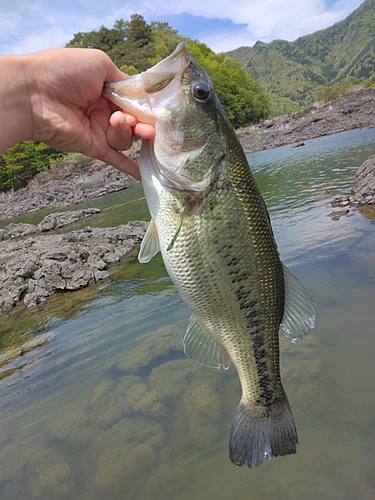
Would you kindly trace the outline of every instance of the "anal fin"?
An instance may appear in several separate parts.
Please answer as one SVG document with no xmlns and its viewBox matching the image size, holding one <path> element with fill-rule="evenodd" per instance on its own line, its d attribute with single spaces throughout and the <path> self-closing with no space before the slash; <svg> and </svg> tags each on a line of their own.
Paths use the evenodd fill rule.
<svg viewBox="0 0 375 500">
<path fill-rule="evenodd" d="M 285 294 L 285 301 L 283 318 L 279 330 L 282 333 L 293 342 L 303 339 L 306 335 L 315 325 L 315 321 L 316 313 L 312 298 L 307 291 L 293 274 L 288 270 L 286 266 L 283 266 L 284 272 Z"/>
<path fill-rule="evenodd" d="M 228 369 L 231 363 L 231 360 L 226 350 L 217 343 L 211 336 L 207 334 L 199 324 L 195 317 L 192 315 L 183 340 L 184 350 L 186 355 L 197 362 L 211 367 Z"/>
</svg>

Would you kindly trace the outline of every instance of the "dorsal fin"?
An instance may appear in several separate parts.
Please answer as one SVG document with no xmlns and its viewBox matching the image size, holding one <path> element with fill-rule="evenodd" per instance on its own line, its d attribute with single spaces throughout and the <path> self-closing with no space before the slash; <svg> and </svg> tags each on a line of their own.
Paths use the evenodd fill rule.
<svg viewBox="0 0 375 500">
<path fill-rule="evenodd" d="M 316 313 L 311 296 L 294 275 L 288 270 L 286 266 L 283 266 L 284 271 L 285 293 L 285 299 L 284 314 L 279 331 L 293 342 L 302 340 L 305 336 L 315 325 L 315 321 Z"/>
<path fill-rule="evenodd" d="M 183 340 L 184 350 L 185 354 L 199 363 L 212 367 L 228 369 L 231 363 L 231 360 L 226 350 L 217 343 L 211 336 L 207 334 L 199 324 L 195 317 L 192 315 Z"/>
</svg>

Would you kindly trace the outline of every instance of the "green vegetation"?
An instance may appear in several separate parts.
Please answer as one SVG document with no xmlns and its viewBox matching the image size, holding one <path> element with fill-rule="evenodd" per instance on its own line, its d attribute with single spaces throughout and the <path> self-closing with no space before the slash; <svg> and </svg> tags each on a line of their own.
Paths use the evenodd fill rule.
<svg viewBox="0 0 375 500">
<path fill-rule="evenodd" d="M 271 95 L 271 115 L 275 116 L 283 109 L 289 110 L 306 107 L 321 99 L 332 99 L 358 85 L 368 86 L 375 82 L 375 0 L 367 0 L 344 20 L 326 29 L 300 38 L 293 42 L 278 40 L 268 43 L 258 42 L 252 47 L 241 47 L 230 53 L 244 68 L 266 88 Z"/>
<path fill-rule="evenodd" d="M 17 189 L 25 187 L 29 180 L 39 172 L 50 168 L 51 163 L 55 162 L 65 156 L 65 153 L 57 151 L 42 143 L 35 141 L 24 141 L 10 148 L 2 155 L 0 155 L 0 191 L 5 191 L 12 188 Z"/>
<path fill-rule="evenodd" d="M 232 124 L 235 128 L 259 122 L 263 118 L 268 117 L 270 112 L 269 97 L 260 84 L 251 76 L 241 68 L 240 64 L 227 54 L 216 54 L 204 44 L 183 37 L 167 23 L 155 22 L 148 24 L 141 15 L 135 14 L 130 17 L 130 21 L 117 20 L 112 29 L 102 27 L 97 31 L 75 34 L 73 38 L 66 46 L 71 47 L 90 47 L 103 50 L 109 55 L 118 67 L 128 74 L 134 74 L 144 71 L 169 55 L 183 39 L 187 42 L 190 55 L 206 70 L 210 77 L 221 102 Z"/>
<path fill-rule="evenodd" d="M 326 102 L 329 102 L 348 92 L 354 91 L 359 88 L 370 88 L 375 87 L 375 82 L 365 79 L 360 79 L 355 77 L 349 76 L 340 81 L 329 86 L 324 86 L 318 89 L 317 89 L 316 93 L 319 99 Z"/>
</svg>

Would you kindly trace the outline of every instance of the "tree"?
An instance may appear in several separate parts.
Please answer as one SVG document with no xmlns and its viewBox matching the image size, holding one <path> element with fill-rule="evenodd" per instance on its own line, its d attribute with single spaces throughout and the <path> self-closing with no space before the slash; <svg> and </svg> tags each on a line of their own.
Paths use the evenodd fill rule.
<svg viewBox="0 0 375 500">
<path fill-rule="evenodd" d="M 50 167 L 51 162 L 64 157 L 65 153 L 60 152 L 42 143 L 35 141 L 24 141 L 8 149 L 4 154 L 0 155 L 0 191 L 5 191 L 12 188 L 16 189 L 25 187 L 28 181 L 37 173 Z"/>
<path fill-rule="evenodd" d="M 134 14 L 130 16 L 130 20 L 127 25 L 126 32 L 127 38 L 130 43 L 134 47 L 142 48 L 143 47 L 151 42 L 151 26 L 147 24 L 143 17 L 138 14 Z"/>
</svg>

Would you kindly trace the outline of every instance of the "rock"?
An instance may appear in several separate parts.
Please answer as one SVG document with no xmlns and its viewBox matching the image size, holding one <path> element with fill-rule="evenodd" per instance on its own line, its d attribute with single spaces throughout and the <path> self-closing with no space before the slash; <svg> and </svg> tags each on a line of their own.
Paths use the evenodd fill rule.
<svg viewBox="0 0 375 500">
<path fill-rule="evenodd" d="M 70 211 L 57 213 L 53 213 L 48 215 L 36 226 L 37 232 L 42 232 L 49 231 L 61 228 L 74 223 L 79 220 L 90 217 L 96 214 L 101 212 L 101 210 L 97 208 L 91 208 L 75 211 Z"/>
<path fill-rule="evenodd" d="M 11 223 L 4 228 L 5 229 L 0 229 L 0 241 L 31 235 L 37 231 L 36 226 L 32 224 L 22 223 L 17 224 Z"/>
<path fill-rule="evenodd" d="M 94 482 L 95 488 L 102 492 L 101 497 L 105 498 L 108 494 L 108 488 L 114 484 L 118 483 L 127 485 L 127 491 L 130 490 L 134 483 L 139 481 L 137 474 L 138 470 L 151 471 L 157 458 L 157 451 L 163 444 L 165 440 L 165 432 L 162 426 L 158 423 L 147 420 L 141 417 L 127 418 L 121 419 L 109 429 L 101 433 L 96 440 L 97 452 L 93 454 L 98 456 L 98 460 L 97 473 Z M 122 490 L 121 495 L 125 494 Z"/>
<path fill-rule="evenodd" d="M 34 336 L 33 338 L 17 346 L 13 346 L 0 351 L 0 378 L 3 373 L 9 373 L 14 370 L 19 369 L 24 365 L 30 365 L 31 361 L 30 356 L 25 356 L 36 349 L 43 347 L 50 343 L 55 337 L 55 332 L 46 332 L 46 333 Z M 16 361 L 18 363 L 12 363 Z"/>
<path fill-rule="evenodd" d="M 99 383 L 99 385 L 95 386 L 85 403 L 84 411 L 88 416 L 90 423 L 101 429 L 108 429 L 124 416 L 127 403 L 125 398 L 113 398 L 113 394 L 116 390 L 116 384 L 112 379 L 106 378 Z M 124 392 L 126 395 L 130 387 L 140 382 L 138 377 L 129 376 L 123 378 L 122 382 L 124 386 Z"/>
<path fill-rule="evenodd" d="M 375 204 L 375 155 L 366 160 L 359 168 L 356 174 L 353 189 L 354 198 L 360 205 L 365 204 Z"/>
<path fill-rule="evenodd" d="M 68 161 L 59 165 L 54 169 L 42 172 L 35 176 L 24 189 L 6 193 L 4 197 L 0 198 L 0 219 L 7 219 L 46 208 L 59 208 L 73 205 L 117 191 L 130 187 L 129 176 L 100 161 L 82 156 L 78 161 Z"/>
<path fill-rule="evenodd" d="M 184 359 L 183 348 L 183 339 L 184 331 L 172 326 L 158 328 L 154 334 L 142 342 L 137 349 L 133 351 L 128 355 L 121 358 L 116 364 L 109 367 L 109 369 L 114 369 L 122 371 L 126 374 L 131 373 L 136 373 L 147 370 L 151 366 L 155 367 L 158 363 L 158 359 L 165 361 L 166 356 L 180 356 Z"/>
<path fill-rule="evenodd" d="M 357 207 L 369 205 L 375 205 L 375 155 L 366 160 L 358 169 L 355 177 L 353 189 L 351 194 L 335 198 L 331 203 L 332 207 Z M 343 215 L 350 216 L 354 214 L 348 214 L 348 209 L 345 213 L 333 212 L 328 215 L 336 219 Z"/>
<path fill-rule="evenodd" d="M 50 295 L 57 292 L 77 290 L 107 278 L 109 274 L 107 269 L 111 264 L 124 260 L 140 243 L 145 233 L 148 223 L 135 221 L 115 228 L 89 228 L 61 235 L 43 235 L 29 238 L 23 241 L 4 240 L 0 242 L 0 307 L 3 312 L 8 311 L 23 299 L 26 306 L 30 308 L 45 302 Z"/>
<path fill-rule="evenodd" d="M 331 220 L 339 220 L 341 216 L 342 217 L 345 216 L 349 216 L 349 209 L 345 210 L 334 211 L 327 215 L 333 219 Z"/>
<path fill-rule="evenodd" d="M 8 224 L 4 229 L 0 229 L 0 241 L 25 237 L 36 233 L 49 231 L 61 228 L 70 225 L 79 220 L 90 217 L 102 211 L 96 208 L 89 208 L 80 210 L 55 213 L 47 215 L 37 226 L 26 223 L 20 223 L 16 224 L 12 223 Z"/>
<path fill-rule="evenodd" d="M 270 120 L 266 120 L 260 124 L 238 130 L 237 134 L 246 153 L 296 143 L 301 146 L 305 140 L 363 127 L 373 127 L 375 122 L 375 88 L 354 91 L 343 95 L 329 103 L 316 105 L 304 110 Z"/>
<path fill-rule="evenodd" d="M 222 401 L 213 386 L 212 381 L 199 379 L 191 381 L 187 389 L 176 401 L 176 407 L 172 429 L 174 434 L 179 437 L 184 436 L 190 446 L 196 446 L 199 448 L 212 446 L 219 440 L 220 430 L 218 423 L 221 409 Z"/>
<path fill-rule="evenodd" d="M 126 404 L 131 413 L 138 414 L 142 414 L 145 416 L 150 416 L 155 418 L 166 415 L 167 411 L 167 406 L 161 401 L 161 395 L 157 389 L 149 389 L 145 383 L 141 382 L 132 386 L 126 396 Z"/>
<path fill-rule="evenodd" d="M 67 498 L 71 497 L 72 491 L 72 479 L 73 472 L 70 468 L 67 460 L 62 452 L 52 447 L 45 447 L 39 453 L 35 453 L 32 459 L 25 466 L 25 475 L 29 477 L 30 491 L 31 498 Z"/>
<path fill-rule="evenodd" d="M 300 342 L 292 343 L 283 336 L 280 336 L 280 344 L 282 361 L 281 365 L 282 371 L 282 377 L 285 382 L 285 386 L 290 397 L 290 401 L 294 409 L 300 407 L 312 414 L 320 411 L 325 406 L 316 403 L 326 399 L 327 395 L 322 389 L 321 378 L 324 374 L 325 370 L 325 365 L 323 360 L 319 354 L 319 339 L 317 335 L 310 333 Z"/>
</svg>

